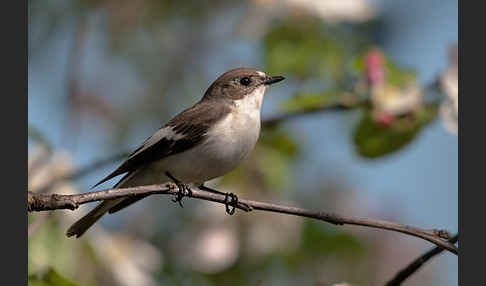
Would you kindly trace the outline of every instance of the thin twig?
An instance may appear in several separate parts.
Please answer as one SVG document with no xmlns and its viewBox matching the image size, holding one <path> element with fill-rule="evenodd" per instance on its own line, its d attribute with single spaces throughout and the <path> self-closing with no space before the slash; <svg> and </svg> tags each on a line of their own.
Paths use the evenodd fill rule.
<svg viewBox="0 0 486 286">
<path fill-rule="evenodd" d="M 312 211 L 301 208 L 280 205 L 269 203 L 239 199 L 236 208 L 246 210 L 248 205 L 253 209 L 287 214 L 317 219 L 337 225 L 345 225 L 343 224 L 357 225 L 399 232 L 424 239 L 441 247 L 457 255 L 458 251 L 455 245 L 442 239 L 449 239 L 451 235 L 446 231 L 433 229 L 427 230 L 386 221 L 363 218 L 349 217 L 323 212 Z M 111 189 L 104 190 L 72 195 L 46 194 L 37 194 L 30 192 L 28 194 L 28 211 L 41 211 L 61 209 L 77 209 L 80 204 L 103 200 L 144 195 L 162 194 L 171 195 L 177 195 L 178 193 L 176 185 L 172 183 L 166 183 L 168 184 L 143 186 L 129 188 Z M 188 196 L 194 198 L 226 204 L 227 200 L 224 195 L 215 194 L 195 189 Z"/>
<path fill-rule="evenodd" d="M 440 247 L 435 247 L 422 255 L 416 259 L 406 267 L 398 273 L 389 281 L 384 285 L 388 286 L 392 286 L 399 285 L 414 273 L 425 263 L 433 257 L 439 254 L 444 250 Z M 455 234 L 448 242 L 454 245 L 458 240 L 459 234 Z"/>
</svg>

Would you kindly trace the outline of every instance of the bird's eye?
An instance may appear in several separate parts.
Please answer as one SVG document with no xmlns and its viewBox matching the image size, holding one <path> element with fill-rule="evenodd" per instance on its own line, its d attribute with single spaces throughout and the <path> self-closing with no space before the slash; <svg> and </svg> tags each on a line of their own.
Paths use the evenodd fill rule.
<svg viewBox="0 0 486 286">
<path fill-rule="evenodd" d="M 245 85 L 243 86 L 248 86 L 251 82 L 250 78 L 248 77 L 244 77 L 240 79 L 240 84 Z"/>
</svg>

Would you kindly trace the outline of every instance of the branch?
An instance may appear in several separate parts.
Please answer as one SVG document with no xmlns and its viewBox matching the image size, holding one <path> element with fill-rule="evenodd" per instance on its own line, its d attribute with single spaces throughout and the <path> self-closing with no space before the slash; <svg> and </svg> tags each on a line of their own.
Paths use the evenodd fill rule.
<svg viewBox="0 0 486 286">
<path fill-rule="evenodd" d="M 422 265 L 433 257 L 439 254 L 444 250 L 440 247 L 435 247 L 422 255 L 416 259 L 405 268 L 395 275 L 396 276 L 384 285 L 388 286 L 392 286 L 399 285 L 419 269 Z M 455 244 L 458 240 L 459 235 L 457 234 L 447 241 L 452 244 Z"/>
<path fill-rule="evenodd" d="M 318 107 L 308 108 L 293 112 L 289 113 L 284 113 L 270 117 L 269 117 L 262 121 L 262 125 L 267 126 L 273 126 L 284 121 L 305 115 L 323 112 L 326 111 L 338 111 L 349 110 L 354 108 L 358 106 L 368 104 L 368 98 L 363 98 L 356 95 L 343 95 L 341 99 L 335 102 Z"/>
<path fill-rule="evenodd" d="M 427 230 L 386 221 L 363 218 L 349 217 L 323 212 L 310 211 L 306 209 L 275 204 L 255 201 L 239 199 L 236 207 L 243 210 L 247 209 L 246 205 L 250 206 L 252 209 L 293 215 L 317 219 L 337 225 L 345 225 L 343 224 L 357 225 L 399 232 L 420 238 L 428 241 L 457 255 L 458 251 L 455 245 L 442 239 L 449 239 L 451 235 L 446 231 L 433 229 Z M 36 194 L 28 191 L 28 212 L 62 209 L 66 209 L 75 210 L 81 204 L 97 201 L 124 197 L 145 196 L 156 194 L 177 195 L 178 189 L 176 185 L 172 183 L 166 184 L 114 189 L 110 189 L 80 194 L 71 195 L 49 194 Z M 224 195 L 215 194 L 204 191 L 195 188 L 188 196 L 194 198 L 226 204 L 226 199 Z"/>
</svg>

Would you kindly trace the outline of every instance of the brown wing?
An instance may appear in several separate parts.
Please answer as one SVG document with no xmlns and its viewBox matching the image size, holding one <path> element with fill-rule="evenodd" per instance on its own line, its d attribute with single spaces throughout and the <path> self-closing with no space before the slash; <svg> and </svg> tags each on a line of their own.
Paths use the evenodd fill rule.
<svg viewBox="0 0 486 286">
<path fill-rule="evenodd" d="M 129 173 L 140 167 L 174 154 L 180 153 L 190 149 L 203 140 L 209 128 L 218 121 L 224 118 L 231 110 L 228 104 L 213 104 L 212 100 L 202 101 L 190 108 L 184 111 L 175 117 L 150 137 L 146 139 L 142 145 L 130 154 L 129 158 L 120 166 L 114 171 L 92 187 L 93 188 L 114 177 L 124 173 Z"/>
</svg>

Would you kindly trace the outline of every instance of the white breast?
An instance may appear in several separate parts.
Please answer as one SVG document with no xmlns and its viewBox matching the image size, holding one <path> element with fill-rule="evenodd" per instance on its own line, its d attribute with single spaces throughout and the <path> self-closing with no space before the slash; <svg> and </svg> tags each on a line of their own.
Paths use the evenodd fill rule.
<svg viewBox="0 0 486 286">
<path fill-rule="evenodd" d="M 222 176 L 234 169 L 244 160 L 253 149 L 258 139 L 260 131 L 260 114 L 262 101 L 265 87 L 261 86 L 251 94 L 242 99 L 235 102 L 232 112 L 219 122 L 212 128 L 208 130 L 205 141 L 201 143 L 189 150 L 160 160 L 153 165 L 138 176 L 142 180 L 147 183 L 160 182 L 160 183 L 170 180 L 163 174 L 168 170 L 175 177 L 181 181 L 187 183 L 193 183 L 198 185 L 214 178 Z"/>
<path fill-rule="evenodd" d="M 252 94 L 234 102 L 233 111 L 224 119 L 208 132 L 208 140 L 207 149 L 208 153 L 212 154 L 225 165 L 229 169 L 233 169 L 243 160 L 244 160 L 254 147 L 258 139 L 260 131 L 260 120 L 261 106 L 265 87 L 261 86 L 255 90 Z"/>
</svg>

